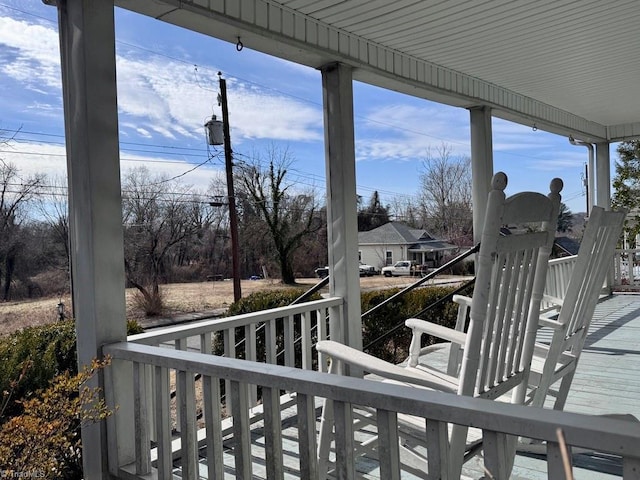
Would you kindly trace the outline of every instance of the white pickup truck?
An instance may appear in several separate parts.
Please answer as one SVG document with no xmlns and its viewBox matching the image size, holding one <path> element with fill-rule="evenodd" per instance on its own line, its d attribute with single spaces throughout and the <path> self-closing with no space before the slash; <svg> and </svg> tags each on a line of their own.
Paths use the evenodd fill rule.
<svg viewBox="0 0 640 480">
<path fill-rule="evenodd" d="M 415 268 L 413 262 L 405 260 L 396 262 L 393 266 L 387 266 L 382 268 L 381 272 L 384 276 L 388 277 L 397 276 L 408 276 L 413 274 Z"/>
</svg>

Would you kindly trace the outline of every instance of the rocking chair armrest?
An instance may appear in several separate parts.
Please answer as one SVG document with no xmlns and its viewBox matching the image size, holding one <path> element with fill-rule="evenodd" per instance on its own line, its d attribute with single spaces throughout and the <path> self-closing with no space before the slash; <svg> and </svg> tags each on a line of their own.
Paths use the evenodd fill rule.
<svg viewBox="0 0 640 480">
<path fill-rule="evenodd" d="M 407 368 L 398 366 L 375 357 L 343 344 L 329 340 L 318 341 L 316 345 L 316 350 L 331 357 L 332 361 L 338 360 L 344 363 L 357 366 L 368 372 L 378 375 L 383 378 L 397 381 L 414 386 L 419 386 L 452 393 L 457 393 L 456 385 L 449 380 L 446 374 L 441 377 L 437 374 L 411 368 Z"/>
<path fill-rule="evenodd" d="M 564 300 L 565 299 L 554 296 L 547 294 L 543 294 L 542 298 L 545 302 L 554 304 L 556 308 L 560 309 L 561 308 L 564 302 Z"/>
<path fill-rule="evenodd" d="M 471 297 L 460 295 L 454 295 L 452 299 L 454 302 L 464 307 L 470 308 L 471 307 L 472 299 Z"/>
<path fill-rule="evenodd" d="M 423 334 L 427 334 L 464 346 L 466 341 L 467 334 L 458 330 L 449 328 L 447 327 L 423 320 L 415 318 L 410 318 L 405 321 L 405 325 L 413 330 L 415 335 L 416 332 Z"/>
<path fill-rule="evenodd" d="M 541 327 L 548 327 L 557 330 L 561 329 L 564 325 L 556 320 L 550 319 L 543 316 L 542 315 L 539 319 L 538 326 Z"/>
</svg>

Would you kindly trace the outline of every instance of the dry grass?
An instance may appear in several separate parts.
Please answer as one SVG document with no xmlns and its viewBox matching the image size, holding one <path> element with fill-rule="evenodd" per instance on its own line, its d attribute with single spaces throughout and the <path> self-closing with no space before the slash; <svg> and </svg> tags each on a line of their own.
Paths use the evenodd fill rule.
<svg viewBox="0 0 640 480">
<path fill-rule="evenodd" d="M 215 282 L 172 284 L 161 287 L 166 305 L 166 316 L 170 317 L 178 314 L 205 311 L 228 307 L 233 301 L 233 285 L 231 281 Z M 72 311 L 70 296 L 61 298 L 57 297 L 27 301 L 0 303 L 0 335 L 8 333 L 30 326 L 36 326 L 55 322 L 57 318 L 57 305 L 61 299 L 65 306 L 65 311 L 69 317 Z M 378 276 L 374 277 L 361 278 L 361 286 L 363 290 L 378 288 L 387 288 L 410 283 L 410 280 L 404 277 L 392 278 Z M 259 280 L 255 281 L 243 280 L 241 286 L 243 296 L 259 290 L 279 289 L 285 287 L 278 280 Z M 134 290 L 128 288 L 126 292 L 127 310 L 127 319 L 143 319 L 143 313 L 135 308 L 132 298 Z M 314 278 L 298 279 L 299 286 L 308 289 L 319 280 Z"/>
</svg>

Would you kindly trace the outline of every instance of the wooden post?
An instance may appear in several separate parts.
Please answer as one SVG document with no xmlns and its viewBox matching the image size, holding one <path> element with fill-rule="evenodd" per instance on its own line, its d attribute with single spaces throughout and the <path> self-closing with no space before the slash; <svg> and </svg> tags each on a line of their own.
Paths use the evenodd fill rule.
<svg viewBox="0 0 640 480">
<path fill-rule="evenodd" d="M 230 136 L 229 117 L 226 84 L 226 80 L 221 77 L 219 78 L 220 90 L 220 96 L 223 120 L 224 145 L 227 189 L 229 210 L 230 232 L 232 248 L 232 265 L 233 275 L 234 297 L 235 302 L 239 301 L 241 297 L 240 267 L 238 225 L 233 176 L 233 160 Z"/>
<path fill-rule="evenodd" d="M 113 0 L 68 0 L 57 2 L 58 10 L 68 174 L 70 235 L 74 314 L 76 319 L 78 362 L 81 368 L 100 355 L 102 345 L 126 340 L 125 284 L 116 88 L 114 10 Z M 109 368 L 109 382 L 106 386 L 102 378 L 93 379 L 92 386 L 107 387 L 107 398 L 119 407 L 111 422 L 108 437 L 105 421 L 82 427 L 83 463 L 84 479 L 110 478 L 108 468 L 115 474 L 119 465 L 132 462 L 134 453 L 132 374 L 131 365 L 115 361 Z M 107 467 L 107 450 L 110 463 Z"/>
<path fill-rule="evenodd" d="M 492 128 L 490 107 L 475 107 L 469 109 L 470 116 L 471 149 L 472 171 L 472 197 L 473 219 L 473 230 L 474 244 L 479 243 L 484 224 L 484 219 L 493 171 Z"/>
<path fill-rule="evenodd" d="M 356 188 L 352 76 L 350 67 L 335 63 L 322 67 L 323 96 L 327 190 L 328 254 L 330 278 L 329 282 L 331 295 L 341 297 L 345 300 L 342 331 L 338 332 L 331 331 L 332 339 L 342 342 L 356 349 L 362 350 L 362 325 L 361 321 L 358 253 Z M 356 371 L 350 373 L 360 375 Z M 343 336 L 338 338 L 336 334 Z"/>
</svg>

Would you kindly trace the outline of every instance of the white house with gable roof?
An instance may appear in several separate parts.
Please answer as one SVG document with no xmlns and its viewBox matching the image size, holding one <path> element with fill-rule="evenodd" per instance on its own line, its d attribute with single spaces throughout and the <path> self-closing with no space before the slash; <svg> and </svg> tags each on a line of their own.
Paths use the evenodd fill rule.
<svg viewBox="0 0 640 480">
<path fill-rule="evenodd" d="M 411 228 L 400 222 L 390 222 L 372 230 L 358 233 L 359 257 L 360 262 L 373 266 L 378 269 L 401 260 L 408 260 L 413 261 L 418 265 L 424 265 L 431 268 L 441 265 L 442 259 L 459 250 L 457 246 L 434 238 L 425 230 Z"/>
</svg>

